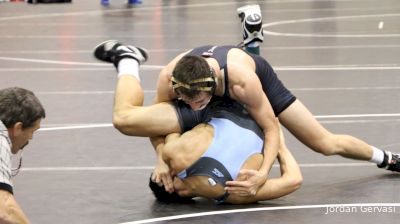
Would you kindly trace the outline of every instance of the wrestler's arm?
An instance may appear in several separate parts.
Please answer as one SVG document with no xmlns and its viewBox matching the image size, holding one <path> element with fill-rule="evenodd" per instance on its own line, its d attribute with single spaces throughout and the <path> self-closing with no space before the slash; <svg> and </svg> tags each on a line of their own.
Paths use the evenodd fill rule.
<svg viewBox="0 0 400 224">
<path fill-rule="evenodd" d="M 155 182 L 159 184 L 163 184 L 167 192 L 172 192 L 174 191 L 172 176 L 170 172 L 169 168 L 165 163 L 161 157 L 160 151 L 163 146 L 165 142 L 165 133 L 164 135 L 154 136 L 150 137 L 150 140 L 156 152 L 157 162 L 151 178 Z M 172 100 L 177 98 L 175 94 L 172 89 L 171 76 L 176 63 L 186 52 L 181 54 L 176 57 L 170 62 L 161 70 L 157 81 L 156 94 L 154 101 L 154 104 L 156 104 L 164 102 L 168 102 Z"/>
<path fill-rule="evenodd" d="M 182 134 L 176 133 L 171 134 L 166 136 L 165 141 L 166 142 L 159 147 L 159 152 L 163 161 L 170 169 L 173 176 L 177 174 L 183 170 L 188 168 L 192 164 L 205 152 L 212 139 L 212 135 L 207 132 L 203 131 L 206 125 L 200 124 L 193 129 Z M 177 181 L 181 183 L 178 187 L 176 177 L 172 187 L 172 191 L 177 191 L 178 194 L 182 196 L 187 196 L 195 193 L 186 188 L 183 181 Z M 168 192 L 169 187 L 165 186 L 165 188 Z"/>
<path fill-rule="evenodd" d="M 9 224 L 24 224 L 29 223 L 29 222 L 26 216 L 16 201 L 12 194 L 7 191 L 4 190 L 0 190 L 0 223 Z"/>
<path fill-rule="evenodd" d="M 300 188 L 302 181 L 302 175 L 299 166 L 293 156 L 287 148 L 283 146 L 283 148 L 279 150 L 278 159 L 280 165 L 281 173 L 281 177 L 268 179 L 268 180 L 259 190 L 255 196 L 249 196 L 245 197 L 236 195 L 231 195 L 229 199 L 230 203 L 238 204 L 253 203 L 258 201 L 269 200 L 281 197 L 289 194 Z"/>
<path fill-rule="evenodd" d="M 184 154 L 186 152 L 185 148 L 188 145 L 187 138 L 182 138 L 181 139 L 182 135 L 178 133 L 172 133 L 174 134 L 167 135 L 165 139 L 165 144 L 163 144 L 160 151 L 161 155 L 161 157 L 170 168 L 171 160 L 175 160 L 175 164 L 177 162 L 177 158 L 180 158 L 180 154 L 182 150 Z M 173 191 L 177 193 L 179 196 L 184 197 L 192 197 L 197 196 L 191 190 L 191 189 L 187 187 L 185 183 L 182 180 L 175 176 L 177 171 L 173 170 L 175 174 L 172 178 L 173 179 L 171 184 L 172 184 Z M 179 164 L 177 165 L 181 165 L 183 164 Z"/>
<path fill-rule="evenodd" d="M 174 184 L 173 176 L 175 175 L 171 169 L 169 163 L 171 159 L 168 152 L 171 148 L 180 147 L 178 142 L 173 141 L 180 137 L 180 134 L 176 133 L 172 133 L 164 137 L 156 137 L 150 138 L 155 149 L 157 159 L 156 164 L 151 177 L 152 181 L 164 187 L 166 191 L 171 193 L 175 191 Z M 154 141 L 158 141 L 155 144 Z M 167 148 L 167 150 L 164 149 Z"/>
<path fill-rule="evenodd" d="M 264 93 L 260 82 L 256 74 L 248 68 L 243 68 L 239 65 L 232 65 L 231 68 L 235 73 L 241 73 L 241 75 L 236 75 L 236 77 L 245 77 L 240 79 L 234 80 L 236 84 L 231 87 L 232 98 L 246 105 L 246 108 L 254 119 L 262 129 L 266 140 L 264 143 L 264 147 L 263 151 L 264 159 L 262 166 L 259 170 L 258 174 L 250 177 L 249 181 L 239 181 L 227 182 L 227 189 L 229 193 L 231 187 L 242 187 L 244 192 L 248 194 L 254 194 L 258 189 L 266 180 L 268 174 L 275 160 L 278 153 L 279 143 L 279 123 L 275 116 L 271 105 L 270 104 L 268 99 Z"/>
</svg>

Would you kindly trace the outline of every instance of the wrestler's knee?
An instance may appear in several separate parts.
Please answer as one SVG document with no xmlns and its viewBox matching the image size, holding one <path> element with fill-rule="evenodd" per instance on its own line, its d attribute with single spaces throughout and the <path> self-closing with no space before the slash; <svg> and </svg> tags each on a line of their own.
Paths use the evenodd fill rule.
<svg viewBox="0 0 400 224">
<path fill-rule="evenodd" d="M 337 135 L 329 133 L 330 134 L 327 134 L 323 137 L 317 140 L 313 147 L 313 150 L 322 154 L 326 156 L 336 155 L 340 153 L 341 149 L 340 143 L 340 139 Z"/>
<path fill-rule="evenodd" d="M 124 134 L 124 130 L 126 129 L 126 125 L 124 121 L 120 117 L 116 116 L 113 116 L 112 122 L 114 127 L 115 128 L 120 131 L 120 132 Z"/>
<path fill-rule="evenodd" d="M 130 122 L 128 125 L 128 122 L 122 116 L 116 115 L 114 113 L 112 121 L 114 128 L 115 128 L 123 134 L 128 135 L 132 135 L 139 134 L 134 130 L 138 130 L 140 129 L 136 127 L 134 122 Z"/>
<path fill-rule="evenodd" d="M 120 127 L 123 123 L 122 122 L 123 120 L 119 114 L 119 113 L 114 111 L 112 117 L 112 122 L 115 128 L 116 128 Z"/>
</svg>

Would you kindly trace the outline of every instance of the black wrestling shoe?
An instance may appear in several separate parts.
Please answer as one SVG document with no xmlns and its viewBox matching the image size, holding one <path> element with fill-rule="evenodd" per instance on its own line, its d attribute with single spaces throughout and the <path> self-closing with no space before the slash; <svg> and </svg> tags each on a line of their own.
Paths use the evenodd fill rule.
<svg viewBox="0 0 400 224">
<path fill-rule="evenodd" d="M 400 155 L 398 154 L 393 154 L 392 152 L 388 151 L 384 151 L 384 160 L 382 164 L 378 165 L 379 168 L 382 168 L 393 171 L 400 172 Z"/>
<path fill-rule="evenodd" d="M 117 67 L 120 60 L 124 58 L 131 58 L 136 60 L 140 64 L 144 63 L 148 58 L 148 54 L 146 49 L 138 47 L 123 44 L 115 40 L 109 40 L 104 42 L 103 42 L 96 46 L 94 50 L 94 56 L 98 59 L 107 62 L 113 63 Z"/>
</svg>

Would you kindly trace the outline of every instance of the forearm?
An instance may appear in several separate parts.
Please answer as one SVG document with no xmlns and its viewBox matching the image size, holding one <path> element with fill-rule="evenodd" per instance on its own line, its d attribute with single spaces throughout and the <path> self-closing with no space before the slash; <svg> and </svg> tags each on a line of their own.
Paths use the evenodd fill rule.
<svg viewBox="0 0 400 224">
<path fill-rule="evenodd" d="M 25 224 L 29 223 L 29 222 L 26 216 L 14 198 L 13 195 L 8 192 L 0 190 L 0 223 L 11 224 Z"/>
<path fill-rule="evenodd" d="M 255 195 L 243 196 L 231 194 L 227 201 L 234 204 L 243 204 L 254 203 L 260 201 L 270 200 L 278 198 L 289 194 L 293 192 L 299 188 L 300 184 L 297 183 L 291 180 L 290 178 L 282 176 L 283 177 L 268 179 L 265 184 L 262 185 Z"/>
<path fill-rule="evenodd" d="M 266 183 L 261 187 L 255 196 L 245 197 L 237 197 L 236 200 L 237 203 L 251 203 L 259 201 L 275 199 L 289 194 L 299 189 L 302 183 L 302 175 L 298 164 L 295 159 L 285 145 L 283 144 L 279 151 L 278 158 L 281 170 L 281 177 L 268 179 Z"/>
<path fill-rule="evenodd" d="M 247 108 L 250 114 L 254 119 L 263 131 L 264 135 L 264 143 L 263 152 L 264 158 L 263 163 L 259 171 L 262 175 L 266 178 L 277 156 L 280 142 L 279 131 L 279 121 L 275 116 L 272 108 L 268 100 L 265 95 L 261 95 L 252 105 Z"/>
<path fill-rule="evenodd" d="M 278 156 L 278 160 L 280 165 L 282 178 L 283 177 L 284 177 L 300 184 L 302 183 L 302 176 L 300 168 L 297 162 L 291 153 L 286 147 L 283 143 L 283 145 L 279 151 Z"/>
<path fill-rule="evenodd" d="M 165 137 L 161 136 L 157 136 L 159 137 L 150 137 L 150 140 L 154 148 L 156 155 L 157 163 L 164 162 L 163 158 L 162 149 L 165 144 Z"/>
<path fill-rule="evenodd" d="M 298 183 L 293 181 L 293 180 L 286 177 L 282 177 L 278 178 L 273 178 L 268 180 L 260 189 L 257 193 L 253 200 L 255 201 L 259 201 L 270 200 L 282 197 L 287 195 L 293 192 L 299 188 L 301 186 Z"/>
<path fill-rule="evenodd" d="M 281 177 L 268 180 L 261 188 L 259 192 L 257 192 L 256 199 L 259 200 L 267 200 L 276 198 L 284 196 L 291 193 L 301 187 L 302 181 L 302 177 L 300 169 L 295 159 L 290 152 L 286 147 L 283 142 L 279 151 L 278 160 L 280 165 L 281 171 Z"/>
<path fill-rule="evenodd" d="M 280 143 L 279 134 L 279 127 L 276 123 L 274 125 L 270 127 L 268 131 L 264 131 L 265 135 L 264 147 L 263 152 L 264 159 L 263 160 L 263 164 L 259 170 L 266 178 L 274 162 L 278 155 L 278 151 Z"/>
<path fill-rule="evenodd" d="M 162 135 L 151 137 L 150 136 L 150 140 L 153 146 L 157 153 L 158 154 L 159 153 L 158 150 L 159 150 L 167 143 L 171 141 L 173 141 L 177 139 L 181 136 L 180 131 L 181 133 L 180 127 L 177 120 L 176 115 L 173 120 L 172 118 L 170 123 L 173 124 L 171 128 L 168 130 L 172 130 L 170 132 L 165 135 L 167 136 Z M 165 126 L 167 126 L 167 124 L 162 124 Z M 165 115 L 165 110 L 163 110 L 164 112 Z"/>
</svg>

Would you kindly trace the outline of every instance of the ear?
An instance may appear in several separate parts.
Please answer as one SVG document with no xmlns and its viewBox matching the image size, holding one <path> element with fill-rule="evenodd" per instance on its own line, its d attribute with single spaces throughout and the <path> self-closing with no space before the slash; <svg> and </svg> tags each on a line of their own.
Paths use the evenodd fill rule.
<svg viewBox="0 0 400 224">
<path fill-rule="evenodd" d="M 23 129 L 23 124 L 22 122 L 18 122 L 16 123 L 10 128 L 9 129 L 9 133 L 11 137 L 15 137 L 20 135 L 22 133 Z"/>
</svg>

